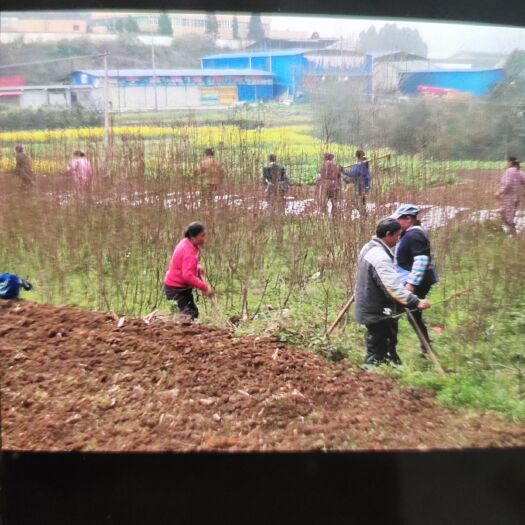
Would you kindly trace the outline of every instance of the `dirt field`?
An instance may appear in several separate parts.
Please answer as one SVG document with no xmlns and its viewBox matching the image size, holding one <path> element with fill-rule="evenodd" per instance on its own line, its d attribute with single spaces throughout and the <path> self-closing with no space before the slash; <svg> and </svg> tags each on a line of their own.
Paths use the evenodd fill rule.
<svg viewBox="0 0 525 525">
<path fill-rule="evenodd" d="M 525 444 L 525 425 L 514 424 L 494 414 L 477 414 L 453 411 L 439 406 L 430 392 L 401 387 L 392 379 L 352 367 L 347 363 L 333 364 L 307 352 L 267 338 L 236 338 L 222 329 L 160 321 L 146 322 L 142 318 L 126 319 L 122 325 L 113 315 L 87 312 L 67 307 L 46 306 L 24 301 L 18 304 L 10 301 L 0 303 L 1 422 L 3 448 L 7 450 L 66 450 L 131 451 L 377 449 L 417 449 L 467 447 L 516 446 Z"/>
</svg>

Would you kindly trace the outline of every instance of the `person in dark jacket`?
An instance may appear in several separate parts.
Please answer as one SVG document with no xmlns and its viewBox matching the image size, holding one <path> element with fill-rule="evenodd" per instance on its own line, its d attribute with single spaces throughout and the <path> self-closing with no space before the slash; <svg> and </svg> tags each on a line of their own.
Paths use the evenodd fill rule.
<svg viewBox="0 0 525 525">
<path fill-rule="evenodd" d="M 396 271 L 392 249 L 396 245 L 401 233 L 401 224 L 393 218 L 386 218 L 377 223 L 376 234 L 361 250 L 358 260 L 358 267 L 355 292 L 355 315 L 356 321 L 366 326 L 368 333 L 366 338 L 367 350 L 365 364 L 376 365 L 392 362 L 396 364 L 402 364 L 396 349 L 397 344 L 398 320 L 396 316 L 402 307 L 422 309 L 429 308 L 431 304 L 425 299 L 421 299 L 403 285 Z"/>
<path fill-rule="evenodd" d="M 418 218 L 420 207 L 410 204 L 401 204 L 391 216 L 401 224 L 402 230 L 401 237 L 396 249 L 395 259 L 396 269 L 403 283 L 409 291 L 421 298 L 425 298 L 434 284 L 438 282 L 438 277 L 432 259 L 430 241 Z M 412 313 L 414 320 L 429 344 L 430 340 L 427 328 L 423 320 L 422 311 L 418 310 Z M 426 349 L 422 345 L 421 351 L 426 354 Z"/>
<path fill-rule="evenodd" d="M 277 158 L 275 154 L 270 154 L 268 160 L 268 165 L 263 168 L 263 181 L 266 185 L 266 194 L 270 200 L 277 198 L 281 200 L 284 198 L 289 188 L 289 179 L 284 167 L 277 163 Z"/>
<path fill-rule="evenodd" d="M 26 154 L 23 146 L 19 144 L 15 147 L 16 163 L 14 174 L 18 177 L 21 182 L 23 188 L 27 188 L 32 186 L 34 182 L 34 176 L 32 168 L 32 162 L 30 157 Z"/>
<path fill-rule="evenodd" d="M 357 198 L 363 206 L 366 205 L 366 194 L 370 191 L 371 185 L 371 177 L 368 158 L 367 160 L 364 150 L 357 150 L 355 155 L 356 155 L 357 162 L 351 171 L 345 173 L 345 180 L 354 182 Z"/>
</svg>

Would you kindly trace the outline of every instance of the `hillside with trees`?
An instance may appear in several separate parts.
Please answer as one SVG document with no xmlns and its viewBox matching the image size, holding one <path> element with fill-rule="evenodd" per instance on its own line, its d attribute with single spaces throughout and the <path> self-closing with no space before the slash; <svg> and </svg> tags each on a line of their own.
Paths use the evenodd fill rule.
<svg viewBox="0 0 525 525">
<path fill-rule="evenodd" d="M 359 35 L 358 44 L 358 48 L 364 52 L 387 51 L 403 51 L 426 57 L 428 52 L 427 44 L 423 40 L 417 29 L 401 28 L 395 24 L 390 23 L 385 25 L 378 31 L 374 25 L 370 26 L 367 31 L 362 31 Z"/>
<path fill-rule="evenodd" d="M 64 40 L 52 42 L 24 43 L 22 39 L 10 44 L 0 44 L 0 63 L 5 65 L 89 55 L 108 52 L 108 67 L 113 68 L 151 68 L 151 45 L 146 45 L 129 33 L 125 33 L 116 42 L 94 42 L 90 39 Z M 157 68 L 200 68 L 200 57 L 219 51 L 211 35 L 189 35 L 182 37 L 174 37 L 171 46 L 155 46 L 155 60 Z M 17 75 L 25 77 L 27 84 L 37 85 L 59 83 L 68 83 L 72 71 L 76 69 L 102 69 L 102 59 L 97 57 L 58 62 L 49 67 L 49 63 L 27 67 L 16 67 L 4 69 L 2 74 L 10 76 Z"/>
</svg>

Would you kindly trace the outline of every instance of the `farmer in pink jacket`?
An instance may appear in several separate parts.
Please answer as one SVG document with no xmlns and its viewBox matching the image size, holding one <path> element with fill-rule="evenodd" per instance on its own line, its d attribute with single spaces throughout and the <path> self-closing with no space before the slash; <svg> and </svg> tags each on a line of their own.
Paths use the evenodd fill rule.
<svg viewBox="0 0 525 525">
<path fill-rule="evenodd" d="M 204 244 L 207 233 L 203 225 L 198 222 L 192 222 L 187 228 L 184 234 L 184 239 L 179 242 L 174 250 L 164 282 L 167 299 L 175 301 L 181 313 L 187 315 L 193 320 L 197 318 L 199 314 L 192 292 L 193 288 L 198 288 L 207 296 L 212 296 L 215 290 L 203 281 L 204 272 L 200 265 L 200 246 Z"/>
<path fill-rule="evenodd" d="M 525 173 L 520 170 L 520 164 L 516 157 L 509 157 L 508 160 L 507 168 L 502 177 L 499 191 L 494 195 L 502 200 L 502 207 L 500 211 L 504 224 L 504 228 L 511 234 L 516 234 L 516 228 L 515 218 L 522 192 L 525 185 Z"/>
<path fill-rule="evenodd" d="M 89 161 L 86 157 L 84 152 L 80 150 L 76 150 L 73 154 L 74 158 L 70 164 L 65 174 L 73 177 L 74 181 L 79 184 L 86 185 L 90 185 L 92 178 L 92 169 L 91 165 Z"/>
</svg>

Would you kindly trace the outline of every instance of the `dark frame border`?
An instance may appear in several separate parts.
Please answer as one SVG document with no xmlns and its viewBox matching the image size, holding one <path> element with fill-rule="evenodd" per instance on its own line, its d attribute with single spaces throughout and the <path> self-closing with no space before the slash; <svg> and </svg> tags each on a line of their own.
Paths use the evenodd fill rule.
<svg viewBox="0 0 525 525">
<path fill-rule="evenodd" d="M 45 4 L 45 10 L 74 9 L 78 10 L 117 9 L 140 10 L 180 10 L 237 11 L 291 14 L 349 16 L 421 19 L 432 21 L 459 21 L 469 23 L 480 23 L 519 26 L 525 25 L 525 2 L 518 0 L 508 0 L 503 3 L 496 0 L 452 0 L 429 2 L 417 0 L 252 0 L 179 0 L 175 2 L 168 0 L 155 0 L 150 4 L 137 0 L 80 0 L 73 3 L 69 0 L 49 0 L 42 4 L 41 0 L 3 0 L 2 7 L 3 11 L 41 10 Z"/>
<path fill-rule="evenodd" d="M 294 522 L 324 524 L 334 523 L 443 524 L 482 524 L 515 525 L 525 523 L 525 448 L 459 451 L 311 454 L 105 454 L 0 452 L 0 524 L 30 524 L 169 523 L 285 523 Z M 404 18 L 524 26 L 525 22 L 525 2 L 514 0 L 503 4 L 494 0 L 461 0 L 429 3 L 418 0 L 344 1 L 338 0 L 243 0 L 235 4 L 230 0 L 181 0 L 174 2 L 155 0 L 151 9 L 238 11 L 256 11 L 282 13 Z M 136 0 L 81 1 L 74 3 L 75 9 L 122 9 L 139 10 L 150 6 Z M 3 0 L 2 10 L 42 10 L 42 3 L 37 0 Z M 45 10 L 72 9 L 71 0 L 47 0 Z"/>
<path fill-rule="evenodd" d="M 367 524 L 476 524 L 521 525 L 525 519 L 525 449 L 486 449 L 480 450 L 414 452 L 263 454 L 146 454 L 4 453 L 2 459 L 4 524 L 87 524 L 238 523 Z"/>
</svg>

